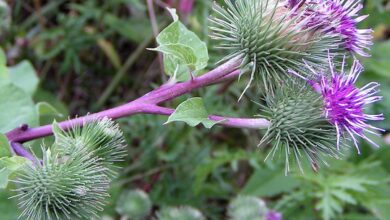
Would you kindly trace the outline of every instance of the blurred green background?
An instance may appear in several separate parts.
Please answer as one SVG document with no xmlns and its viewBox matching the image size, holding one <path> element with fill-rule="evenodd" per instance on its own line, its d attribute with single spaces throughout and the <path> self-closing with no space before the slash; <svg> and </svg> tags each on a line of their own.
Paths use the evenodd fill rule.
<svg viewBox="0 0 390 220">
<path fill-rule="evenodd" d="M 132 201 L 118 197 L 129 189 L 141 189 L 149 195 L 152 206 L 145 219 L 153 219 L 157 211 L 165 207 L 190 206 L 197 208 L 209 219 L 226 219 L 228 203 L 238 195 L 248 195 L 262 198 L 270 208 L 283 214 L 284 219 L 349 219 L 353 220 L 390 219 L 390 134 L 383 133 L 381 137 L 375 137 L 375 141 L 381 145 L 380 150 L 362 142 L 362 154 L 358 156 L 355 150 L 346 153 L 342 161 L 329 161 L 329 167 L 323 167 L 318 174 L 309 170 L 303 175 L 297 172 L 284 176 L 284 164 L 278 160 L 263 162 L 268 148 L 260 149 L 256 147 L 262 135 L 259 131 L 233 129 L 216 127 L 209 131 L 201 127 L 192 128 L 180 123 L 165 125 L 166 117 L 154 116 L 136 116 L 119 120 L 128 142 L 128 155 L 120 176 L 111 186 L 111 199 L 105 210 L 100 215 L 102 219 L 120 219 L 123 206 Z M 50 0 L 0 0 L 0 44 L 4 51 L 10 72 L 21 73 L 20 77 L 11 80 L 25 90 L 13 93 L 9 99 L 18 100 L 20 104 L 14 104 L 15 112 L 32 125 L 52 123 L 53 119 L 60 120 L 119 105 L 140 96 L 168 79 L 162 72 L 157 53 L 145 49 L 155 46 L 146 0 Z M 372 49 L 372 58 L 361 59 L 366 69 L 358 82 L 362 85 L 370 81 L 382 83 L 381 92 L 385 99 L 367 110 L 374 113 L 384 112 L 386 120 L 376 125 L 390 131 L 390 2 L 386 0 L 364 0 L 364 14 L 371 14 L 360 26 L 375 29 L 375 43 Z M 238 103 L 237 99 L 245 86 L 244 82 L 227 83 L 196 91 L 191 95 L 204 97 L 209 112 L 226 115 L 251 117 L 259 112 L 258 106 L 252 102 L 258 99 L 260 91 L 252 90 L 247 92 L 244 99 Z M 208 18 L 211 12 L 212 0 L 196 0 L 192 12 L 179 11 L 182 21 L 204 41 L 208 44 L 210 57 L 209 70 L 224 56 L 222 51 L 215 49 L 216 43 L 208 38 Z M 18 213 L 15 200 L 8 200 L 13 191 L 0 191 L 0 220 L 17 219 Z M 174 7 L 175 1 L 156 0 L 154 6 L 159 30 L 171 22 L 171 18 L 164 8 L 169 3 Z M 47 138 L 29 143 L 34 149 L 53 140 Z M 165 104 L 172 108 L 190 96 L 188 95 Z M 8 101 L 2 92 L 0 82 L 0 102 Z M 15 126 L 12 121 L 9 127 L 0 128 L 2 133 Z M 10 118 L 0 118 L 0 122 L 4 123 Z"/>
</svg>

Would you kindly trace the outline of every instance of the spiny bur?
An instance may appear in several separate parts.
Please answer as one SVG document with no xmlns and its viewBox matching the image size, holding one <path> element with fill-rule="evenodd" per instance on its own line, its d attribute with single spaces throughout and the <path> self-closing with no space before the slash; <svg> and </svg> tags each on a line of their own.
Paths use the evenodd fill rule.
<svg viewBox="0 0 390 220">
<path fill-rule="evenodd" d="M 158 220 L 205 220 L 205 218 L 202 213 L 198 210 L 192 207 L 186 206 L 182 206 L 184 207 L 172 207 L 164 208 L 160 211 L 158 212 L 157 217 L 158 215 Z"/>
<path fill-rule="evenodd" d="M 322 163 L 327 163 L 322 158 L 323 155 L 338 158 L 340 153 L 336 147 L 337 135 L 335 127 L 325 118 L 323 107 L 323 101 L 321 95 L 316 92 L 311 88 L 300 82 L 288 82 L 274 93 L 276 94 L 270 94 L 265 98 L 266 105 L 262 105 L 263 116 L 269 120 L 271 124 L 259 145 L 263 146 L 269 143 L 273 145 L 266 159 L 274 157 L 279 151 L 285 160 L 286 169 L 286 175 L 290 170 L 290 162 L 295 161 L 303 173 L 301 161 L 306 158 L 315 169 Z"/>
<path fill-rule="evenodd" d="M 55 145 L 57 150 L 65 154 L 69 154 L 76 149 L 85 147 L 95 155 L 101 159 L 104 166 L 108 167 L 108 174 L 113 177 L 115 176 L 117 168 L 115 163 L 123 161 L 126 155 L 125 146 L 125 140 L 122 132 L 117 124 L 109 118 L 101 118 L 103 119 L 86 122 L 81 126 L 75 126 L 67 132 L 54 124 L 54 131 L 56 138 L 57 136 Z"/>
<path fill-rule="evenodd" d="M 243 67 L 249 65 L 252 67 L 250 80 L 246 89 L 250 86 L 255 77 L 259 79 L 268 91 L 275 89 L 281 81 L 291 77 L 287 72 L 288 69 L 299 71 L 305 66 L 304 60 L 312 66 L 320 67 L 325 64 L 328 52 L 338 54 L 341 43 L 340 38 L 336 35 L 308 25 L 311 17 L 305 16 L 305 12 L 298 12 L 289 8 L 284 1 L 278 0 L 225 0 L 226 7 L 215 4 L 214 9 L 215 17 L 210 18 L 211 22 L 212 38 L 221 42 L 218 48 L 227 49 L 230 53 L 223 61 L 240 55 L 243 59 Z"/>
</svg>

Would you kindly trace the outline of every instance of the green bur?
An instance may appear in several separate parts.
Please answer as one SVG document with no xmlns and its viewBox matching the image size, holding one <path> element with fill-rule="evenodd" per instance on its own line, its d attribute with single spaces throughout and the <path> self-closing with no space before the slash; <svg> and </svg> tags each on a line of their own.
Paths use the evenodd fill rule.
<svg viewBox="0 0 390 220">
<path fill-rule="evenodd" d="M 232 200 L 229 205 L 228 210 L 229 219 L 232 220 L 241 220 L 245 219 L 252 220 L 266 220 L 266 214 L 268 210 L 264 201 L 258 198 L 250 196 L 238 196 L 238 197 Z"/>
<path fill-rule="evenodd" d="M 140 190 L 129 190 L 131 191 L 126 191 L 122 193 L 117 202 L 116 209 L 117 212 L 122 215 L 129 217 L 130 219 L 139 220 L 145 218 L 150 212 L 152 208 L 152 204 L 149 198 L 149 197 L 144 191 Z"/>
<path fill-rule="evenodd" d="M 16 197 L 19 199 L 19 205 L 22 210 L 21 216 L 31 220 L 72 219 L 89 218 L 95 215 L 103 209 L 104 202 L 108 196 L 109 180 L 108 176 L 104 174 L 107 168 L 103 167 L 97 158 L 87 151 L 79 149 L 70 155 L 65 157 L 47 150 L 44 153 L 42 164 L 30 164 L 15 182 L 18 184 L 17 193 Z"/>
<path fill-rule="evenodd" d="M 112 119 L 104 118 L 99 120 L 95 120 L 84 124 L 83 127 L 75 127 L 66 132 L 64 131 L 56 125 L 54 125 L 56 140 L 55 146 L 58 151 L 64 154 L 68 154 L 76 149 L 85 147 L 95 155 L 100 158 L 104 166 L 108 167 L 107 174 L 113 178 L 116 174 L 117 167 L 114 163 L 123 161 L 126 155 L 125 146 L 125 141 L 123 134 L 118 125 Z"/>
<path fill-rule="evenodd" d="M 157 217 L 158 215 L 158 220 L 205 220 L 205 218 L 202 213 L 198 210 L 194 208 L 188 206 L 185 206 L 181 207 L 174 207 L 164 208 L 160 211 L 158 212 Z"/>
<path fill-rule="evenodd" d="M 254 79 L 258 78 L 267 91 L 273 90 L 280 85 L 279 83 L 292 76 L 287 73 L 288 70 L 294 70 L 301 73 L 304 77 L 311 73 L 305 70 L 305 62 L 314 67 L 321 69 L 323 65 L 327 63 L 328 52 L 333 55 L 339 53 L 341 43 L 340 38 L 317 29 L 307 28 L 306 21 L 303 15 L 296 11 L 290 10 L 282 5 L 282 1 L 272 0 L 238 0 L 234 1 L 228 0 L 224 0 L 227 7 L 223 7 L 216 4 L 214 8 L 215 16 L 211 18 L 211 22 L 212 38 L 220 41 L 220 48 L 228 50 L 231 53 L 222 60 L 227 60 L 236 56 L 241 56 L 243 59 L 243 67 L 252 67 L 251 76 L 247 89 Z"/>
<path fill-rule="evenodd" d="M 49 150 L 43 150 L 43 159 L 41 163 L 31 164 L 22 172 L 16 182 L 18 186 L 15 197 L 19 199 L 19 206 L 22 211 L 21 217 L 33 220 L 38 220 L 64 219 L 68 220 L 79 219 L 91 219 L 92 216 L 98 217 L 98 213 L 102 210 L 109 196 L 108 191 L 110 182 L 114 174 L 114 162 L 123 160 L 124 156 L 124 139 L 122 133 L 119 129 L 118 125 L 109 119 L 104 118 L 99 121 L 94 121 L 83 124 L 84 128 L 78 127 L 74 127 L 67 131 L 62 130 L 57 123 L 53 123 L 53 130 L 55 137 L 55 143 Z"/>
<path fill-rule="evenodd" d="M 262 105 L 263 117 L 267 118 L 272 123 L 263 137 L 259 145 L 264 145 L 272 143 L 273 147 L 267 157 L 273 158 L 279 151 L 284 158 L 286 166 L 286 175 L 290 170 L 290 162 L 295 161 L 298 165 L 301 171 L 304 172 L 301 163 L 302 159 L 306 158 L 315 170 L 321 163 L 326 163 L 321 156 L 339 157 L 339 152 L 336 148 L 336 130 L 334 126 L 330 124 L 324 116 L 323 101 L 320 95 L 311 88 L 307 88 L 307 85 L 296 82 L 288 82 L 273 94 L 266 96 L 266 105 Z"/>
</svg>

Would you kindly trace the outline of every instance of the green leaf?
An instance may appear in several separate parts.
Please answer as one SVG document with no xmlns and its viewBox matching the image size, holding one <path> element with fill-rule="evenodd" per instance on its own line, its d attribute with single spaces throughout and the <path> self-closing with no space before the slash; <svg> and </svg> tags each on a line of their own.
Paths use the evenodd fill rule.
<svg viewBox="0 0 390 220">
<path fill-rule="evenodd" d="M 8 183 L 8 179 L 10 174 L 8 170 L 5 168 L 1 168 L 0 171 L 0 189 L 3 189 L 7 187 Z"/>
<path fill-rule="evenodd" d="M 35 106 L 30 96 L 24 91 L 16 86 L 12 84 L 8 84 L 0 87 L 0 133 L 4 133 L 9 131 L 25 123 L 31 126 L 38 126 L 38 116 L 36 111 Z"/>
<path fill-rule="evenodd" d="M 29 162 L 26 158 L 17 156 L 12 156 L 14 157 L 4 157 L 0 158 L 0 189 L 3 189 L 7 187 L 9 180 L 12 176 L 13 174 L 19 170 L 25 165 Z"/>
<path fill-rule="evenodd" d="M 224 151 L 215 152 L 214 155 L 215 157 L 209 159 L 203 163 L 197 166 L 195 170 L 195 181 L 193 187 L 195 193 L 200 193 L 205 184 L 205 182 L 208 176 L 219 167 L 233 161 L 245 160 L 249 160 L 259 155 L 257 155 L 243 150 L 239 150 L 234 152 Z"/>
<path fill-rule="evenodd" d="M 18 219 L 20 213 L 14 210 L 18 210 L 17 201 L 18 200 L 13 199 L 9 199 L 9 198 L 14 195 L 8 190 L 0 190 L 0 207 L 1 219 L 8 220 L 13 220 Z"/>
<path fill-rule="evenodd" d="M 0 134 L 0 158 L 3 157 L 7 157 L 12 156 L 12 154 L 10 148 L 9 142 L 7 138 L 4 134 Z"/>
<path fill-rule="evenodd" d="M 202 124 L 207 128 L 211 128 L 211 127 L 220 122 L 210 120 L 208 117 L 209 114 L 205 108 L 203 100 L 199 97 L 195 97 L 187 100 L 183 102 L 177 107 L 175 111 L 168 119 L 166 123 L 170 123 L 176 121 L 180 121 L 184 122 L 193 127 L 199 125 L 197 124 Z"/>
<path fill-rule="evenodd" d="M 371 52 L 372 56 L 370 58 L 363 60 L 363 62 L 366 72 L 372 72 L 380 76 L 390 78 L 390 71 L 389 73 L 390 66 L 390 62 L 388 62 L 390 58 L 390 39 L 389 41 L 383 42 L 378 42 L 373 45 Z"/>
<path fill-rule="evenodd" d="M 45 102 L 45 103 L 49 103 L 49 105 L 53 106 L 56 110 L 62 114 L 62 115 L 67 116 L 69 115 L 67 106 L 63 103 L 60 101 L 58 99 L 54 94 L 40 88 L 38 88 L 38 89 L 35 93 L 33 98 L 36 103 Z M 50 120 L 50 122 L 48 123 L 50 123 L 54 120 Z"/>
<path fill-rule="evenodd" d="M 346 202 L 346 203 L 355 204 L 357 203 L 354 197 L 345 191 L 336 189 L 333 189 L 331 192 L 333 196 L 337 197 L 340 200 Z"/>
<path fill-rule="evenodd" d="M 133 17 L 128 19 L 122 19 L 116 16 L 111 14 L 108 14 L 104 16 L 103 22 L 109 27 L 124 37 L 134 42 L 139 43 L 140 43 L 146 39 L 151 38 L 152 34 L 152 30 L 149 21 L 144 19 L 136 18 Z"/>
<path fill-rule="evenodd" d="M 322 192 L 317 195 L 320 200 L 317 204 L 316 207 L 317 210 L 321 210 L 322 212 L 322 216 L 324 220 L 329 220 L 333 218 L 337 213 L 341 213 L 342 211 L 342 206 L 340 202 L 333 196 L 331 195 L 330 191 L 331 190 L 327 188 L 326 190 Z"/>
<path fill-rule="evenodd" d="M 170 76 L 175 78 L 178 81 L 185 81 L 190 79 L 190 73 L 196 76 L 201 74 L 202 71 L 207 65 L 209 58 L 206 44 L 200 40 L 198 36 L 186 28 L 178 19 L 175 9 L 168 9 L 173 18 L 174 22 L 163 30 L 156 39 L 159 45 L 160 46 L 152 50 L 161 51 L 164 55 L 164 65 L 166 73 Z"/>
<path fill-rule="evenodd" d="M 390 208 L 389 210 L 390 204 L 390 198 L 389 200 L 380 202 L 377 203 L 376 206 L 375 210 L 378 214 L 381 220 L 386 220 L 390 219 Z"/>
<path fill-rule="evenodd" d="M 295 178 L 291 176 L 285 176 L 283 170 L 279 169 L 275 170 L 271 169 L 261 169 L 257 169 L 248 181 L 240 193 L 245 195 L 262 196 L 274 196 L 286 192 L 291 192 L 294 188 L 298 187 L 300 182 Z"/>
<path fill-rule="evenodd" d="M 109 41 L 103 38 L 99 39 L 98 38 L 97 42 L 100 48 L 105 54 L 108 57 L 112 64 L 116 69 L 120 69 L 121 67 L 122 66 L 120 57 L 118 53 L 113 44 Z"/>
<path fill-rule="evenodd" d="M 358 192 L 366 192 L 367 190 L 366 186 L 371 185 L 375 185 L 379 184 L 378 182 L 362 177 L 358 176 L 354 177 L 355 176 L 344 176 L 342 177 L 337 177 L 333 178 L 330 182 L 330 185 L 335 188 L 339 188 L 345 190 L 352 190 Z"/>
<path fill-rule="evenodd" d="M 22 61 L 22 62 L 12 67 L 9 67 L 9 73 L 11 81 L 11 82 L 31 95 L 34 94 L 34 93 L 37 88 L 39 80 L 38 78 L 35 70 L 29 61 Z"/>
<path fill-rule="evenodd" d="M 367 193 L 369 189 L 368 186 L 374 186 L 380 183 L 369 178 L 364 176 L 358 176 L 344 175 L 342 176 L 331 176 L 327 178 L 320 182 L 322 184 L 321 190 L 315 193 L 316 196 L 319 201 L 316 206 L 316 209 L 322 212 L 323 219 L 327 220 L 335 217 L 338 213 L 342 213 L 344 204 L 357 204 L 357 199 L 356 195 L 363 195 Z"/>
<path fill-rule="evenodd" d="M 40 102 L 36 104 L 37 111 L 40 116 L 48 116 L 52 115 L 54 116 L 63 117 L 63 114 L 60 112 L 54 107 L 48 103 L 46 102 Z"/>
<path fill-rule="evenodd" d="M 18 170 L 26 164 L 29 160 L 23 157 L 17 156 L 13 156 L 11 157 L 4 157 L 0 158 L 0 168 L 5 168 L 9 170 L 10 171 L 14 172 Z"/>
<path fill-rule="evenodd" d="M 173 56 L 164 55 L 163 59 L 164 61 L 164 67 L 165 73 L 166 73 L 177 81 L 180 82 L 186 81 L 190 79 L 189 73 L 189 69 L 186 64 L 183 63 L 179 60 Z"/>
</svg>

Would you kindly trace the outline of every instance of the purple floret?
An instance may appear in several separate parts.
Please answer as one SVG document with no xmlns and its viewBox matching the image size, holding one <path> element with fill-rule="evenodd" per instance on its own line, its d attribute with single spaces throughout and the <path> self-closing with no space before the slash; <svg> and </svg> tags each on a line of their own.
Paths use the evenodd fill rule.
<svg viewBox="0 0 390 220">
<path fill-rule="evenodd" d="M 313 27 L 326 33 L 334 34 L 342 39 L 344 48 L 353 53 L 366 57 L 370 56 L 367 50 L 369 50 L 372 43 L 372 29 L 358 29 L 357 24 L 369 16 L 367 15 L 359 16 L 359 12 L 363 7 L 359 0 L 288 0 L 287 4 L 291 9 L 298 10 L 298 9 L 303 11 L 302 15 L 307 18 L 307 25 Z"/>
<path fill-rule="evenodd" d="M 268 212 L 266 216 L 266 220 L 282 220 L 282 214 L 278 212 L 272 210 Z"/>
<path fill-rule="evenodd" d="M 378 131 L 385 131 L 381 129 L 368 124 L 369 121 L 378 121 L 384 119 L 383 114 L 373 115 L 363 113 L 367 105 L 378 101 L 382 99 L 382 97 L 378 96 L 379 90 L 378 91 L 379 83 L 373 82 L 367 84 L 361 88 L 356 88 L 355 83 L 360 74 L 363 70 L 363 68 L 359 61 L 355 59 L 350 71 L 348 73 L 344 71 L 345 62 L 342 63 L 342 68 L 340 72 L 336 72 L 330 57 L 329 59 L 329 68 L 332 75 L 320 73 L 307 65 L 307 67 L 314 75 L 316 80 L 310 80 L 301 76 L 297 72 L 290 71 L 291 73 L 304 79 L 310 83 L 316 91 L 322 94 L 324 102 L 324 113 L 329 122 L 335 126 L 337 131 L 337 147 L 339 150 L 341 137 L 345 134 L 351 137 L 359 154 L 360 154 L 360 150 L 358 146 L 358 142 L 356 136 L 360 137 L 378 147 L 378 145 L 366 136 L 365 132 L 371 133 L 378 136 Z"/>
</svg>

